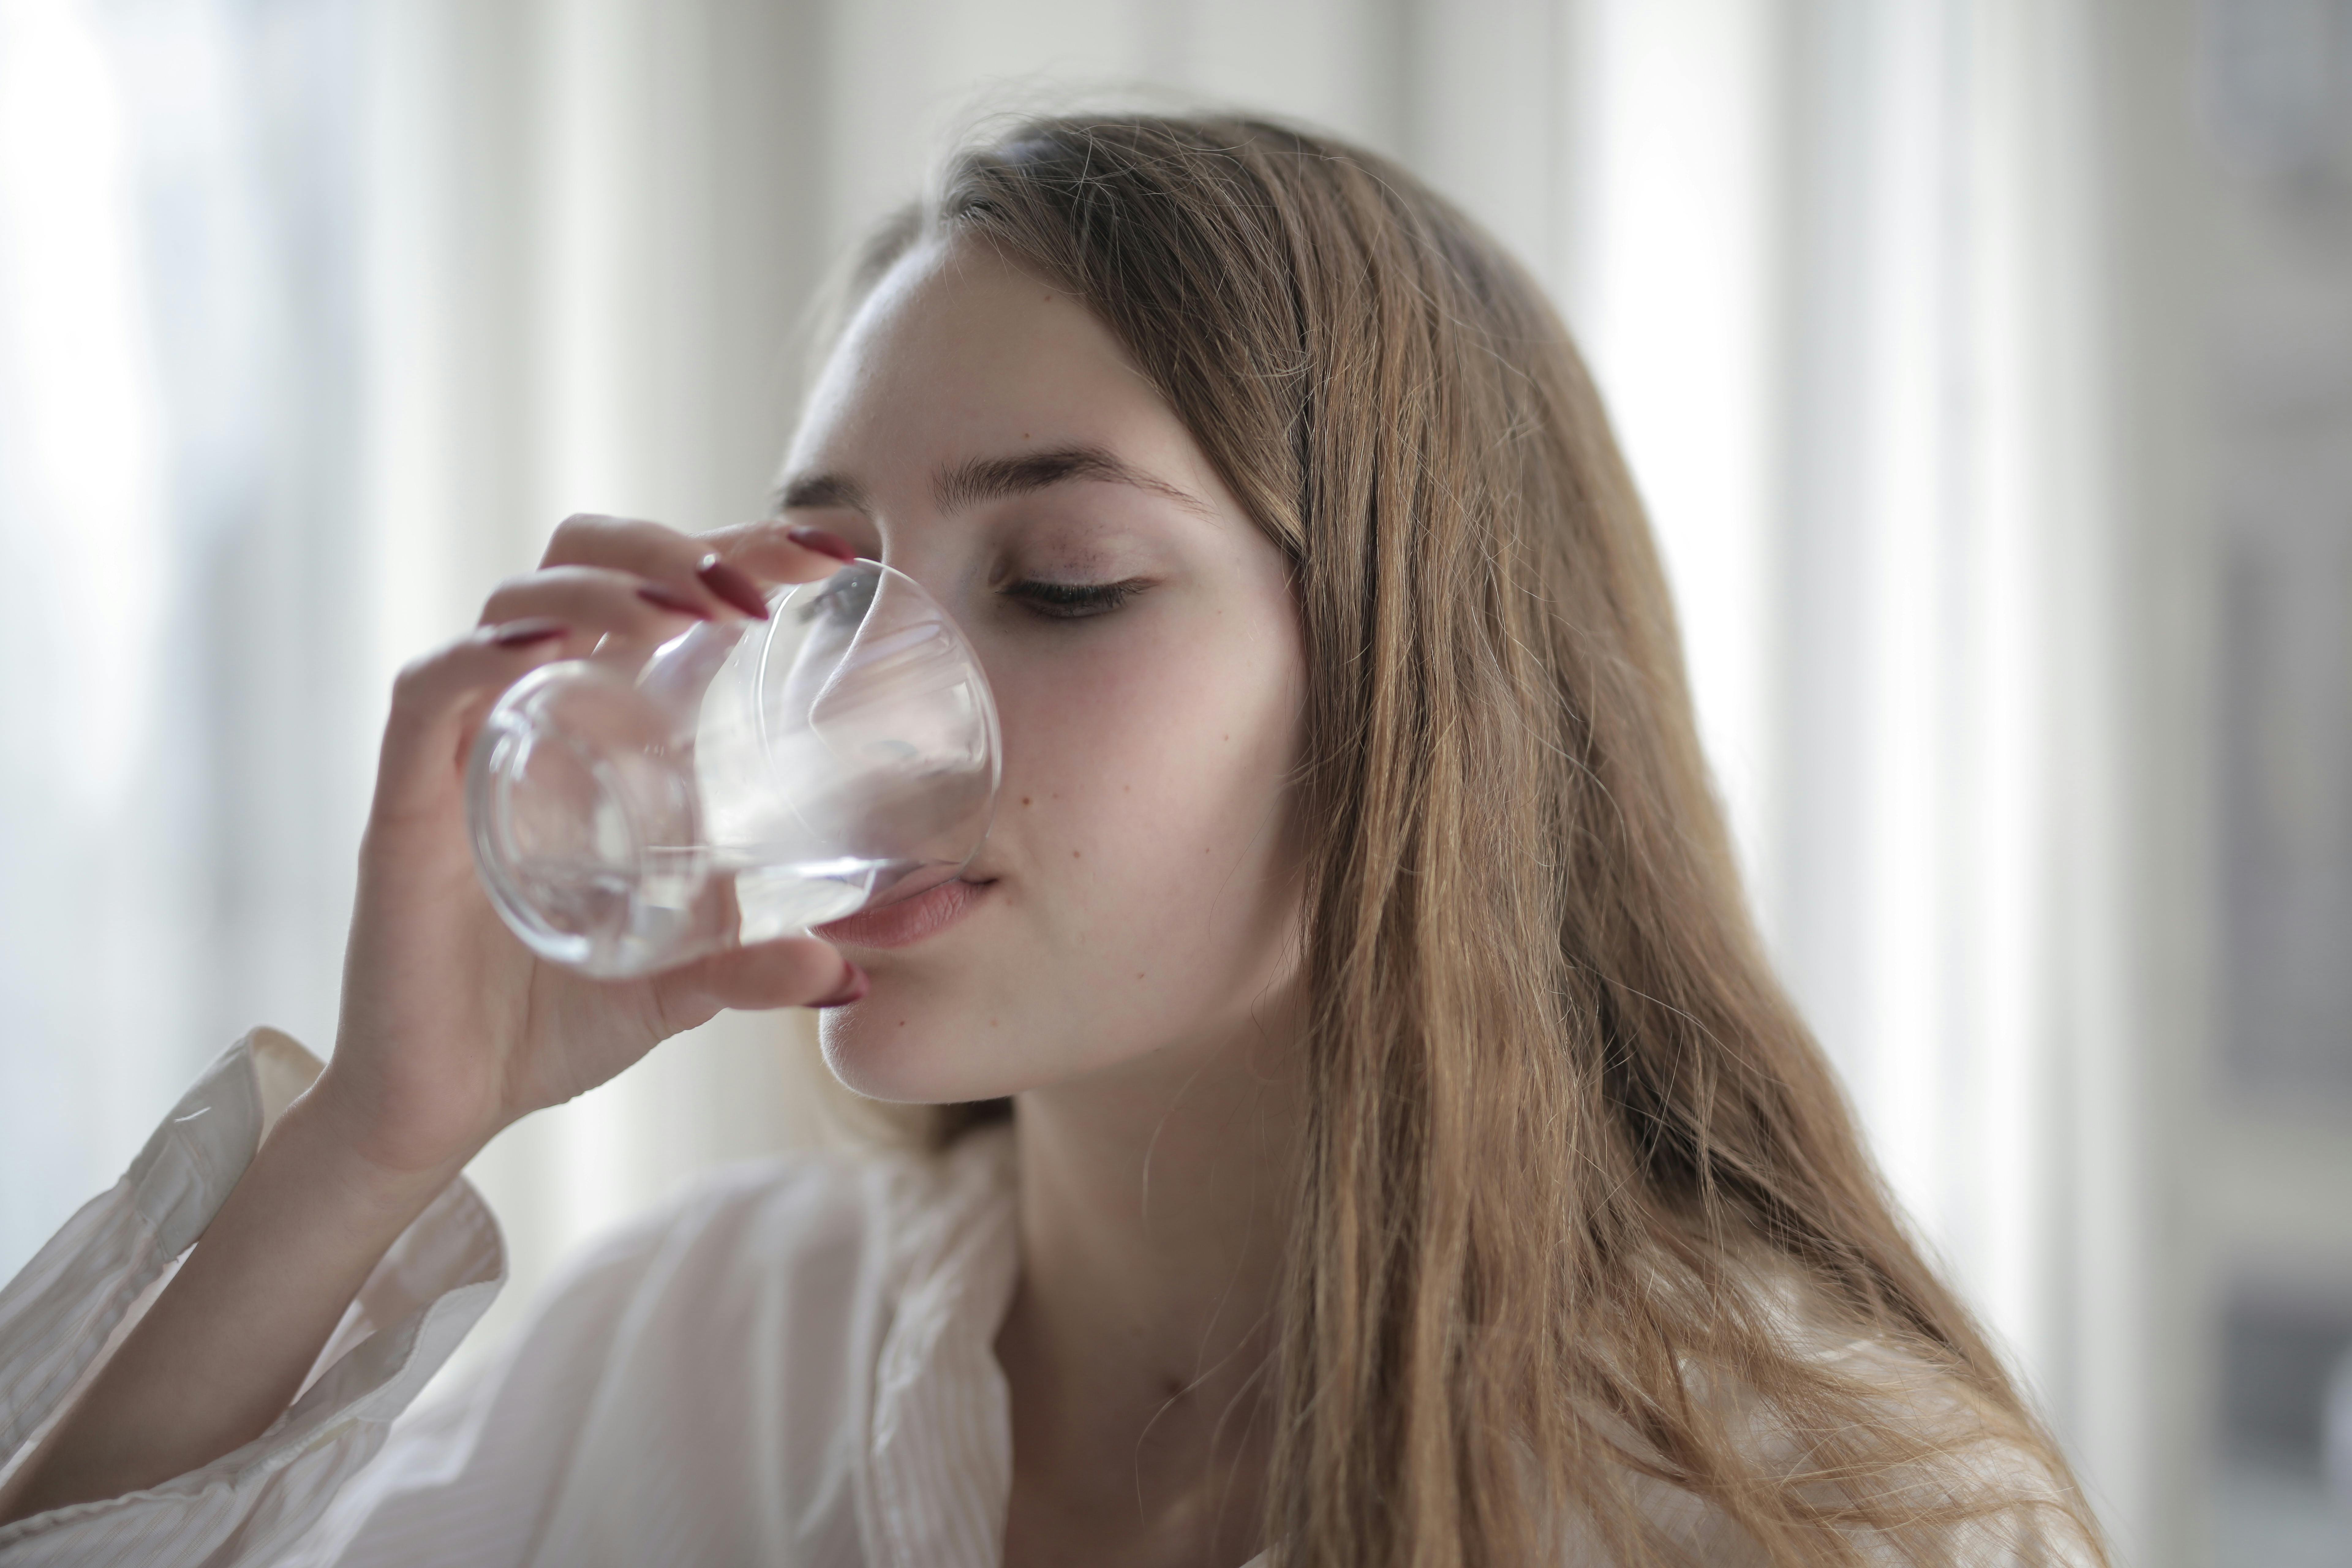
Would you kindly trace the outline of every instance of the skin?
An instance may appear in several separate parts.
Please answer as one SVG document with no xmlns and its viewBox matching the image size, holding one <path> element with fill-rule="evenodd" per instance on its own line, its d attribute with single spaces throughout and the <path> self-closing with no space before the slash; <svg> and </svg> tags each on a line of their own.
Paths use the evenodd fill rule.
<svg viewBox="0 0 2352 1568">
<path fill-rule="evenodd" d="M 953 608 L 986 666 L 1003 726 L 1005 768 L 997 825 L 966 876 L 989 882 L 973 910 L 950 930 L 900 951 L 845 950 L 874 976 L 868 998 L 824 1016 L 825 1057 L 843 1082 L 877 1099 L 934 1101 L 1017 1096 L 1023 1277 L 997 1348 L 1013 1389 L 1015 1471 L 1007 1563 L 1240 1563 L 1255 1552 L 1264 1445 L 1255 1399 L 1296 1124 L 1299 883 L 1284 783 L 1295 764 L 1305 660 L 1285 560 L 1235 502 L 1181 423 L 1082 305 L 987 254 L 952 247 L 910 256 L 873 294 L 818 384 L 788 464 L 785 495 L 800 515 L 905 569 Z M 942 506 L 939 478 L 974 459 L 1028 458 L 1079 447 L 1108 454 L 1142 483 L 1083 473 L 1017 493 Z M 1136 584 L 1119 606 L 1075 619 L 1045 616 L 1022 584 Z"/>
<path fill-rule="evenodd" d="M 365 845 L 335 1059 L 276 1127 L 186 1265 L 0 1505 L 2 1519 L 154 1484 L 247 1442 L 281 1412 L 350 1299 L 393 1239 L 489 1138 L 521 1116 L 593 1087 L 720 1008 L 787 1005 L 865 992 L 823 1015 L 825 1058 L 851 1089 L 897 1101 L 1016 1098 L 1021 1279 L 995 1348 L 1010 1386 L 1015 1465 L 1004 1561 L 1015 1568 L 1108 1562 L 1230 1568 L 1255 1553 L 1266 1449 L 1264 1366 L 1298 1119 L 1300 875 L 1286 783 L 1296 764 L 1304 659 L 1285 561 L 1233 500 L 1182 424 L 1081 304 L 982 249 L 931 246 L 907 257 L 866 300 L 822 374 L 787 465 L 784 517 L 698 540 L 646 523 L 576 519 L 559 531 L 541 570 L 502 586 L 484 611 L 484 631 L 412 667 L 397 689 Z M 966 874 L 979 893 L 957 923 L 896 950 L 794 938 L 627 985 L 591 983 L 536 963 L 501 927 L 475 884 L 463 835 L 461 759 L 494 694 L 541 661 L 583 651 L 602 634 L 659 638 L 686 622 L 636 592 L 647 581 L 709 617 L 739 614 L 694 569 L 714 543 L 740 571 L 772 583 L 818 578 L 835 563 L 790 539 L 787 526 L 813 524 L 908 573 L 954 612 L 985 665 L 1003 721 L 1004 773 L 996 827 Z"/>
</svg>

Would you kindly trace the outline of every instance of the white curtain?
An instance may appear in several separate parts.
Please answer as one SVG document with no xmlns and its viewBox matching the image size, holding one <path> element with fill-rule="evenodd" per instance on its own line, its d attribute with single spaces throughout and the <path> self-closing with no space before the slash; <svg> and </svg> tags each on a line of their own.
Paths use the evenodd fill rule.
<svg viewBox="0 0 2352 1568">
<path fill-rule="evenodd" d="M 354 698 L 377 682 L 355 633 L 372 601 L 353 524 L 364 416 L 355 401 L 352 254 L 360 195 L 350 178 L 353 128 L 346 112 L 354 17 L 347 7 L 0 2 L 0 552 L 15 604 L 0 618 L 0 1265 L 13 1269 L 79 1198 L 109 1182 L 181 1082 L 251 1018 L 278 1016 L 330 1044 L 353 838 L 380 701 Z"/>
<path fill-rule="evenodd" d="M 10 1267 L 127 1154 L 180 1079 L 245 1022 L 268 1018 L 330 1046 L 337 954 L 382 694 L 400 660 L 458 629 L 567 510 L 617 510 L 707 528 L 760 509 L 802 375 L 801 310 L 830 260 L 916 184 L 948 135 L 977 110 L 1058 101 L 1075 87 L 1204 95 L 1315 120 L 1409 160 L 1493 226 L 1557 289 L 1608 395 L 1674 571 L 1706 732 L 1769 940 L 1850 1084 L 1895 1188 L 2053 1414 L 2135 1562 L 2192 1561 L 2200 1348 L 2170 1300 L 2190 1281 L 2160 1161 L 2196 1033 L 2193 889 L 2168 872 L 2190 741 L 2169 727 L 2151 625 L 2187 503 L 2152 489 L 2173 416 L 2131 345 L 2165 304 L 2140 249 L 2176 237 L 2139 189 L 2188 51 L 2189 0 L 0 0 L 0 537 L 19 600 L 0 621 L 0 1267 Z M 515 1237 L 519 1300 L 561 1249 L 707 1163 L 806 1138 L 803 1020 L 728 1019 L 494 1147 L 479 1171 Z"/>
</svg>

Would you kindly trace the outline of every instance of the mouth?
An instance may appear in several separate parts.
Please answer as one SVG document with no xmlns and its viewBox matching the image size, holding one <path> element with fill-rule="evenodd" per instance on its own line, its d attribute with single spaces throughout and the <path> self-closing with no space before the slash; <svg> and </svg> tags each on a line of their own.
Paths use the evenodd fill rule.
<svg viewBox="0 0 2352 1568">
<path fill-rule="evenodd" d="M 813 928 L 813 933 L 835 945 L 879 949 L 903 948 L 930 936 L 959 921 L 975 905 L 994 879 L 977 880 L 952 879 L 913 898 L 880 908 L 866 910 Z"/>
</svg>

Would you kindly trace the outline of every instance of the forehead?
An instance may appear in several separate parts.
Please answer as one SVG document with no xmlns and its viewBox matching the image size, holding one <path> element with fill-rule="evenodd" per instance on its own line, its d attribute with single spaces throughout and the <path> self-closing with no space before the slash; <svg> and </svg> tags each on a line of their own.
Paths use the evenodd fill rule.
<svg viewBox="0 0 2352 1568">
<path fill-rule="evenodd" d="M 930 458 L 954 449 L 1011 450 L 1022 445 L 1118 440 L 1176 424 L 1174 416 L 1097 317 L 1076 298 L 974 242 L 931 242 L 918 247 L 894 265 L 861 304 L 816 380 L 791 454 L 793 468 L 907 458 L 917 446 Z"/>
</svg>

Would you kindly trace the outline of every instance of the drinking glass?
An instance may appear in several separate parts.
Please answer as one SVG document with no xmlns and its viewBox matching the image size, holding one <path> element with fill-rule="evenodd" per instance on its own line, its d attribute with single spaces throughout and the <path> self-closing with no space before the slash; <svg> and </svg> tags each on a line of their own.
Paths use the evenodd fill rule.
<svg viewBox="0 0 2352 1568">
<path fill-rule="evenodd" d="M 902 572 L 862 559 L 820 581 L 772 593 L 770 619 L 700 623 L 650 652 L 604 646 L 589 658 L 545 665 L 507 689 L 488 715 L 471 752 L 467 793 L 473 848 L 482 881 L 507 924 L 541 956 L 600 978 L 635 977 L 915 896 L 956 877 L 978 849 L 992 822 L 1001 769 L 995 707 L 980 664 L 953 618 Z"/>
</svg>

